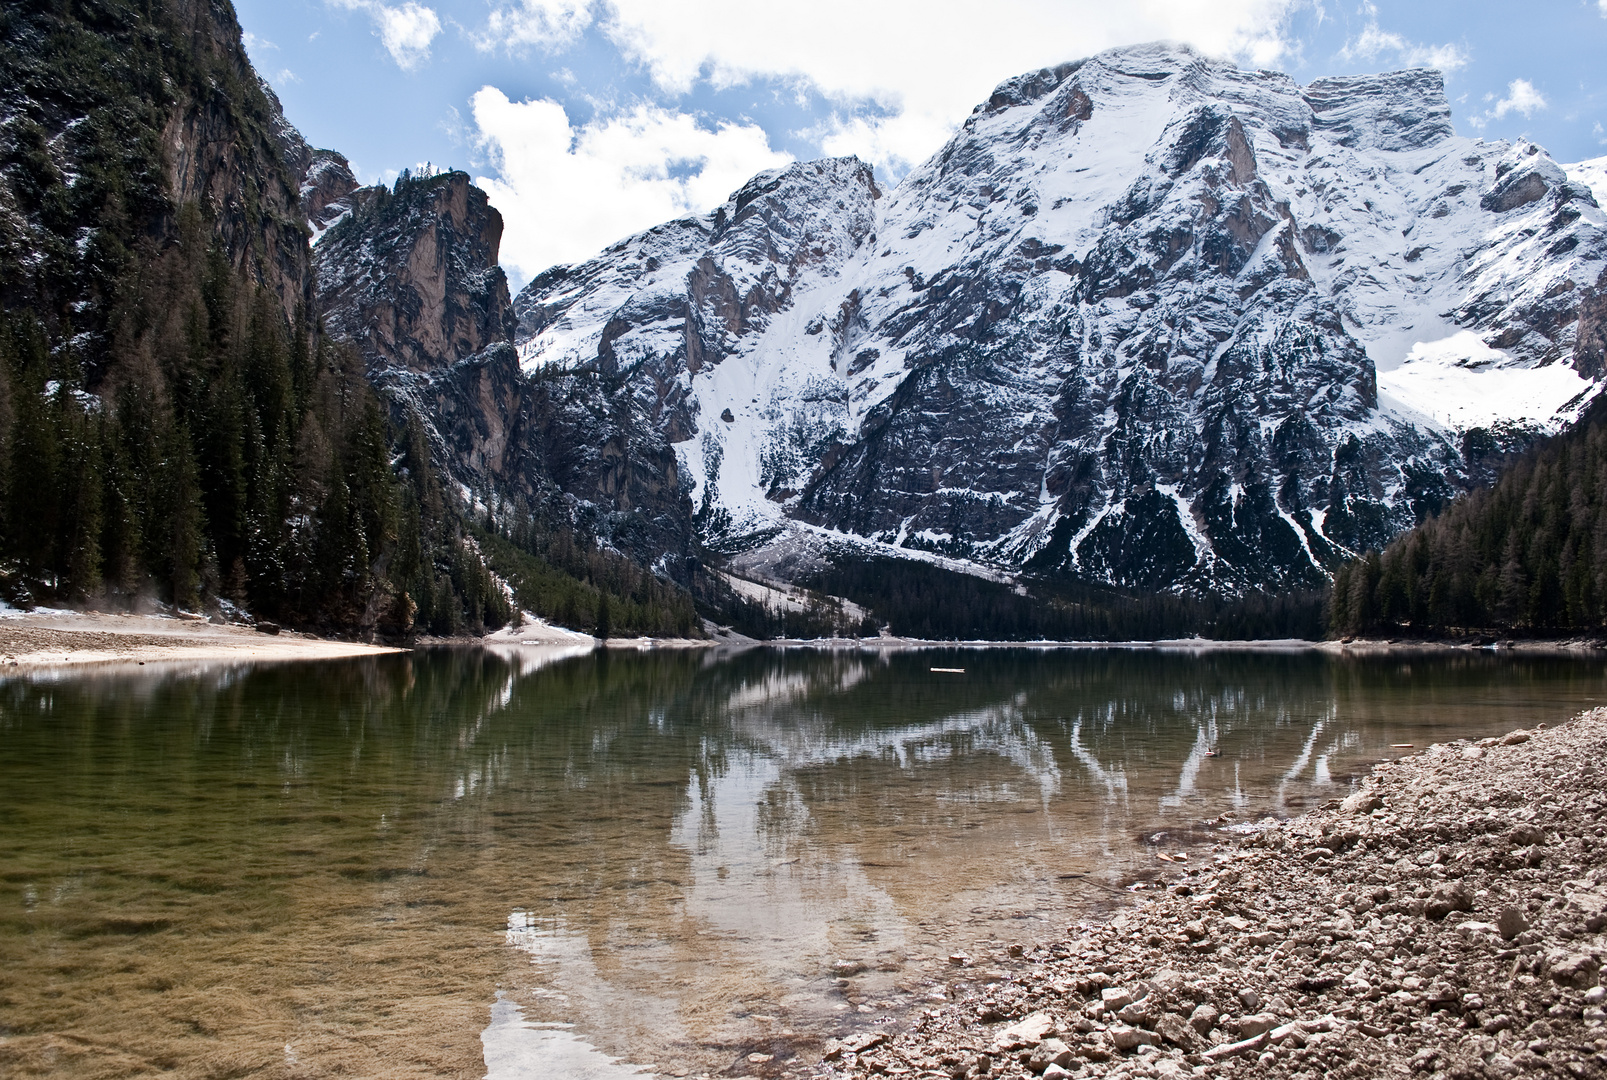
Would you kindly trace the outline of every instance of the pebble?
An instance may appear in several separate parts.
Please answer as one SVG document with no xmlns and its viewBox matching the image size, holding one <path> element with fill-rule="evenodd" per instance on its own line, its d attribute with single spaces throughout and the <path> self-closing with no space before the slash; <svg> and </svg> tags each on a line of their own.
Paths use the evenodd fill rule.
<svg viewBox="0 0 1607 1080">
<path fill-rule="evenodd" d="M 986 958 L 988 982 L 957 952 L 950 973 L 920 991 L 933 1004 L 900 1026 L 829 1041 L 815 1076 L 837 1080 L 911 1076 L 926 1080 L 1223 1077 L 1341 1080 L 1414 1075 L 1425 1080 L 1607 1076 L 1607 934 L 1607 764 L 1607 710 L 1595 710 L 1560 726 L 1512 732 L 1500 738 L 1438 745 L 1378 767 L 1354 791 L 1301 818 L 1273 823 L 1250 834 L 1218 833 L 1216 847 L 1167 864 L 1164 884 L 1102 925 L 1073 927 L 1068 938 L 1016 944 Z"/>
</svg>

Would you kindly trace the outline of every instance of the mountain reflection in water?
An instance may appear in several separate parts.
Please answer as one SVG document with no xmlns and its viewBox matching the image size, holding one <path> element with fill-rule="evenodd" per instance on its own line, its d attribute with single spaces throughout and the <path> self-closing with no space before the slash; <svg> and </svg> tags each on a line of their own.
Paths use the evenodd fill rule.
<svg viewBox="0 0 1607 1080">
<path fill-rule="evenodd" d="M 1122 885 L 1158 872 L 1157 846 L 1200 860 L 1219 837 L 1203 820 L 1289 813 L 1336 795 L 1389 749 L 1558 720 L 1607 696 L 1597 662 L 1485 654 L 1339 660 L 1319 653 L 1000 650 L 578 653 L 460 649 L 323 664 L 68 673 L 0 682 L 0 1031 L 0 1073 L 325 1075 L 604 1076 L 727 1071 L 755 1052 L 803 1067 L 825 1036 L 924 1006 L 949 953 L 1048 937 L 1123 900 Z"/>
</svg>

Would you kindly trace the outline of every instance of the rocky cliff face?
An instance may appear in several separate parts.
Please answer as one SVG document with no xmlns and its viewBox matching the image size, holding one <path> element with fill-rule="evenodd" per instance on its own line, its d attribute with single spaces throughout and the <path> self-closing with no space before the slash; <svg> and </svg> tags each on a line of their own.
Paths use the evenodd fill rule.
<svg viewBox="0 0 1607 1080">
<path fill-rule="evenodd" d="M 91 10 L 59 5 L 11 6 L 1 15 L 5 44 L 0 53 L 0 304 L 38 313 L 51 333 L 78 333 L 81 350 L 90 361 L 105 351 L 111 310 L 134 271 L 177 241 L 185 206 L 196 206 L 213 241 L 237 271 L 276 294 L 288 318 L 310 300 L 309 254 L 297 173 L 284 161 L 274 128 L 284 120 L 258 80 L 240 43 L 240 29 L 231 5 L 188 0 L 152 5 L 109 0 Z"/>
<path fill-rule="evenodd" d="M 655 421 L 626 389 L 617 370 L 548 373 L 533 379 L 523 372 L 511 343 L 516 325 L 505 277 L 497 262 L 503 220 L 464 173 L 401 179 L 394 189 L 362 188 L 344 197 L 351 210 L 321 238 L 316 248 L 319 308 L 332 335 L 351 342 L 364 354 L 371 381 L 390 402 L 399 426 L 416 418 L 424 425 L 435 459 L 473 500 L 514 502 L 550 517 L 558 515 L 643 561 L 677 572 L 692 543 L 691 505 L 681 484 L 677 457 Z"/>
<path fill-rule="evenodd" d="M 348 195 L 352 212 L 321 239 L 317 248 L 317 294 L 329 331 L 356 344 L 371 365 L 426 371 L 437 370 L 513 336 L 514 321 L 505 276 L 497 263 L 503 220 L 464 173 L 449 172 L 430 177 L 403 178 L 393 190 L 383 186 L 360 189 Z"/>
<path fill-rule="evenodd" d="M 727 543 L 758 543 L 780 528 L 818 527 L 879 542 L 1138 588 L 1212 592 L 1319 585 L 1337 558 L 1383 542 L 1486 470 L 1491 447 L 1569 418 L 1602 378 L 1602 289 L 1607 223 L 1592 193 L 1536 147 L 1456 137 L 1437 73 L 1416 71 L 1297 84 L 1283 74 L 1243 72 L 1178 48 L 1147 45 L 1006 81 L 941 151 L 885 196 L 855 160 L 800 164 L 756 178 L 711 215 L 669 223 L 534 280 L 515 301 L 520 355 L 528 371 L 587 371 L 619 381 L 677 450 L 707 530 Z"/>
<path fill-rule="evenodd" d="M 194 202 L 210 211 L 211 224 L 233 264 L 278 294 L 288 316 L 307 300 L 309 276 L 307 237 L 299 211 L 299 183 L 280 156 L 272 128 L 277 102 L 268 102 L 240 42 L 240 29 L 231 7 L 195 0 L 171 5 L 179 30 L 211 76 L 175 100 L 161 138 L 169 195 L 176 207 Z"/>
</svg>

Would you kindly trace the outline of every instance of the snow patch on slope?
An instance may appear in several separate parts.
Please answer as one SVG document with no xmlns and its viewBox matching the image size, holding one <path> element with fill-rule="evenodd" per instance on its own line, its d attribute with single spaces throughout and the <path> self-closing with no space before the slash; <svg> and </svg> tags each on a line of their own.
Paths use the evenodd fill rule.
<svg viewBox="0 0 1607 1080">
<path fill-rule="evenodd" d="M 1519 366 L 1508 352 L 1488 346 L 1478 334 L 1465 330 L 1435 341 L 1415 343 L 1400 366 L 1379 375 L 1378 387 L 1409 408 L 1445 426 L 1459 430 L 1487 426 L 1504 421 L 1551 425 L 1564 407 L 1588 394 L 1598 386 L 1561 362 L 1539 367 Z"/>
<path fill-rule="evenodd" d="M 1585 185 L 1591 189 L 1599 205 L 1607 205 L 1607 156 L 1562 166 L 1569 178 Z"/>
</svg>

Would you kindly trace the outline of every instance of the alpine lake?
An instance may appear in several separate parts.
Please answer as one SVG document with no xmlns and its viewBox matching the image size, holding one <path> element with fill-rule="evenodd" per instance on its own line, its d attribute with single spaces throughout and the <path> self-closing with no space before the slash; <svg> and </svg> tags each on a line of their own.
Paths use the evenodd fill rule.
<svg viewBox="0 0 1607 1080">
<path fill-rule="evenodd" d="M 0 680 L 0 1074 L 10 1077 L 557 1077 L 808 1075 L 827 1036 L 900 1022 L 948 986 L 955 951 L 985 960 L 1015 942 L 1048 941 L 1131 900 L 1131 886 L 1208 861 L 1233 832 L 1343 796 L 1371 764 L 1435 743 L 1559 721 L 1607 699 L 1607 669 L 1599 658 L 1492 651 L 1346 656 L 1318 651 L 1083 648 L 581 650 L 450 648 L 351 661 L 62 670 Z"/>
</svg>

